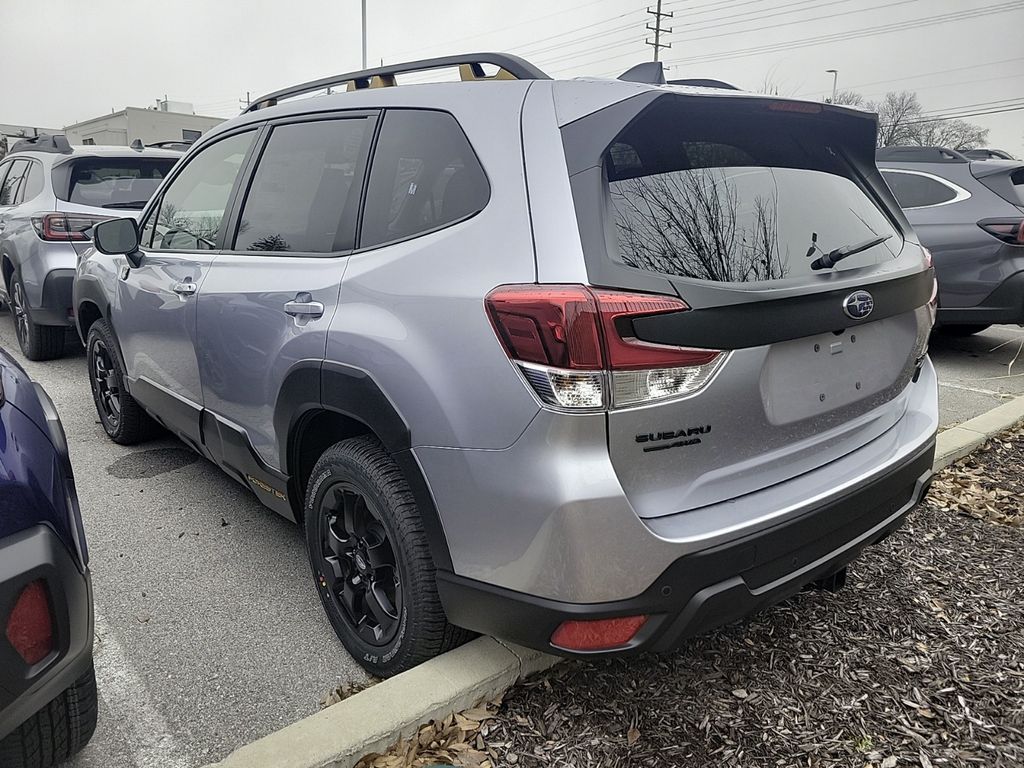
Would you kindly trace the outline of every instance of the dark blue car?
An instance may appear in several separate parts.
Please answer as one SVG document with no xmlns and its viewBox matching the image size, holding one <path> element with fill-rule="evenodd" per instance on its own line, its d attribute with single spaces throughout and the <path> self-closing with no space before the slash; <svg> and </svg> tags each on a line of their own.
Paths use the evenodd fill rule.
<svg viewBox="0 0 1024 768">
<path fill-rule="evenodd" d="M 92 657 L 93 641 L 93 607 L 86 546 L 64 431 L 50 398 L 5 351 L 0 350 L 0 767 L 5 768 L 42 768 L 60 763 L 79 751 L 94 733 L 97 715 L 97 696 Z"/>
</svg>

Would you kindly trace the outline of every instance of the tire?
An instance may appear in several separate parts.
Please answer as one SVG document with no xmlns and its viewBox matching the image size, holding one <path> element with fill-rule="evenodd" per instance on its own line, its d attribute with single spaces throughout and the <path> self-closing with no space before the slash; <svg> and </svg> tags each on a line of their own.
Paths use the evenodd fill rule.
<svg viewBox="0 0 1024 768">
<path fill-rule="evenodd" d="M 98 700 L 94 670 L 92 665 L 76 682 L 0 742 L 0 766 L 7 768 L 47 768 L 61 764 L 77 753 L 89 742 L 96 728 L 98 709 Z"/>
<path fill-rule="evenodd" d="M 409 669 L 472 638 L 472 633 L 449 624 L 438 595 L 433 561 L 418 509 L 404 476 L 378 440 L 368 435 L 337 442 L 320 457 L 311 475 L 305 503 L 305 526 L 307 547 L 316 587 L 330 622 L 346 650 L 372 675 L 385 678 Z"/>
<path fill-rule="evenodd" d="M 951 324 L 949 325 L 941 325 L 938 329 L 941 334 L 956 337 L 964 337 L 973 335 L 987 330 L 991 324 Z"/>
<path fill-rule="evenodd" d="M 105 431 L 113 442 L 123 445 L 133 445 L 151 438 L 159 431 L 159 427 L 134 399 L 124 385 L 125 375 L 117 349 L 117 343 L 106 320 L 101 319 L 94 322 L 90 328 L 86 345 L 87 367 L 90 385 L 96 410 Z"/>
<path fill-rule="evenodd" d="M 34 361 L 44 361 L 58 358 L 63 354 L 67 329 L 62 326 L 49 326 L 39 325 L 33 322 L 20 272 L 18 269 L 12 277 L 10 288 L 11 312 L 17 339 L 22 352 L 27 359 Z"/>
</svg>

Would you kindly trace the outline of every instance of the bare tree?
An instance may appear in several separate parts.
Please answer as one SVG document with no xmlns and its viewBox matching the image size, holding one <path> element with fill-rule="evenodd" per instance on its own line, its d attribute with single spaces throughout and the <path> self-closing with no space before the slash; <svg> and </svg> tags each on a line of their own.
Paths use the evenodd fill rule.
<svg viewBox="0 0 1024 768">
<path fill-rule="evenodd" d="M 981 147 L 987 144 L 989 129 L 985 129 L 963 120 L 947 120 L 922 121 L 912 124 L 909 128 L 910 143 L 926 146 L 939 146 L 960 150 Z"/>
<path fill-rule="evenodd" d="M 865 107 L 867 103 L 863 95 L 855 91 L 849 90 L 838 90 L 834 103 L 830 98 L 825 100 L 838 105 L 858 107 Z"/>
<path fill-rule="evenodd" d="M 908 91 L 888 92 L 882 101 L 869 105 L 878 115 L 879 122 L 878 141 L 878 146 L 903 145 L 911 143 L 913 131 L 912 121 L 920 116 L 922 109 L 915 93 Z"/>
<path fill-rule="evenodd" d="M 788 271 L 780 256 L 777 239 L 776 198 L 755 197 L 752 221 L 741 220 L 737 189 L 721 170 L 706 169 L 653 175 L 615 182 L 612 189 L 612 203 L 615 208 L 620 254 L 625 262 L 634 267 L 682 276 L 717 281 L 746 282 L 783 278 Z"/>
</svg>

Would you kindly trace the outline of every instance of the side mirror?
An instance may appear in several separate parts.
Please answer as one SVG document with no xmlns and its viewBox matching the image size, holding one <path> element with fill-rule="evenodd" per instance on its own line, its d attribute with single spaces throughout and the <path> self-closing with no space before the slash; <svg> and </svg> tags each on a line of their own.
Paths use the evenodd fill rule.
<svg viewBox="0 0 1024 768">
<path fill-rule="evenodd" d="M 92 234 L 94 247 L 102 253 L 110 255 L 125 255 L 134 267 L 138 267 L 141 260 L 141 252 L 139 251 L 140 239 L 136 220 L 129 218 L 120 218 L 101 222 L 93 227 Z"/>
</svg>

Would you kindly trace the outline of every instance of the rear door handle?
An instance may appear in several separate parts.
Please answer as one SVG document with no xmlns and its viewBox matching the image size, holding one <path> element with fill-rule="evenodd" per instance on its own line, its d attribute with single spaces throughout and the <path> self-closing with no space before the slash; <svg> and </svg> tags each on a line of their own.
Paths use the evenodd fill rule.
<svg viewBox="0 0 1024 768">
<path fill-rule="evenodd" d="M 198 286 L 194 282 L 188 281 L 181 281 L 173 285 L 173 291 L 180 296 L 188 296 L 194 294 L 198 290 Z"/>
<path fill-rule="evenodd" d="M 324 304 L 313 300 L 311 294 L 304 292 L 298 294 L 294 300 L 285 303 L 284 308 L 285 313 L 294 317 L 300 317 L 319 318 L 324 314 L 325 308 Z"/>
</svg>

